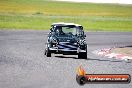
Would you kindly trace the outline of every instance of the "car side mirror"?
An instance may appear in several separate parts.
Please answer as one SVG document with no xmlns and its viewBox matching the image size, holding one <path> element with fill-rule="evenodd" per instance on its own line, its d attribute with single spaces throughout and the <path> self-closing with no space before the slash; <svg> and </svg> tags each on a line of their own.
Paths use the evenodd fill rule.
<svg viewBox="0 0 132 88">
<path fill-rule="evenodd" d="M 50 30 L 52 33 L 52 28 Z"/>
</svg>

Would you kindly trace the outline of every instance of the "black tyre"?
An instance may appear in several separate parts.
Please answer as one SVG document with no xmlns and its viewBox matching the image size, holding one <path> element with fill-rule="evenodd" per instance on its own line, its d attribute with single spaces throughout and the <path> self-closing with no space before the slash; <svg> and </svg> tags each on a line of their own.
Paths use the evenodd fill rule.
<svg viewBox="0 0 132 88">
<path fill-rule="evenodd" d="M 46 55 L 46 50 L 45 48 L 44 55 Z"/>
<path fill-rule="evenodd" d="M 82 57 L 83 59 L 87 59 L 87 52 L 83 53 L 82 52 Z"/>
<path fill-rule="evenodd" d="M 87 52 L 81 52 L 78 54 L 78 58 L 81 59 L 87 59 Z"/>
<path fill-rule="evenodd" d="M 47 57 L 51 57 L 51 53 L 49 49 L 47 49 L 45 50 L 45 54 Z"/>
</svg>

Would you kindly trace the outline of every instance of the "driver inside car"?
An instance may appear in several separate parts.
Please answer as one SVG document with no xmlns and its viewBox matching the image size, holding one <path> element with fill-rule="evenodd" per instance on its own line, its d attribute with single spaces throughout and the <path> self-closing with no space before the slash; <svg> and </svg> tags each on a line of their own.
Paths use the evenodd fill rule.
<svg viewBox="0 0 132 88">
<path fill-rule="evenodd" d="M 63 35 L 66 34 L 62 31 L 62 27 L 57 27 L 56 32 L 58 34 Z"/>
</svg>

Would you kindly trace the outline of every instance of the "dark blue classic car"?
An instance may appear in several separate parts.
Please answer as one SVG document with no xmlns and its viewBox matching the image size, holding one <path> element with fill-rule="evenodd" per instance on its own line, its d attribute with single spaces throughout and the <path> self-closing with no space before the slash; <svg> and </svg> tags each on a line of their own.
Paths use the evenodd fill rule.
<svg viewBox="0 0 132 88">
<path fill-rule="evenodd" d="M 85 39 L 86 35 L 84 34 L 83 27 L 80 25 L 72 23 L 54 23 L 51 25 L 50 34 L 49 32 L 48 37 L 45 50 L 45 54 L 47 57 L 51 57 L 52 52 L 53 53 L 57 54 L 70 55 L 78 55 L 78 58 L 87 59 L 87 44 Z"/>
</svg>

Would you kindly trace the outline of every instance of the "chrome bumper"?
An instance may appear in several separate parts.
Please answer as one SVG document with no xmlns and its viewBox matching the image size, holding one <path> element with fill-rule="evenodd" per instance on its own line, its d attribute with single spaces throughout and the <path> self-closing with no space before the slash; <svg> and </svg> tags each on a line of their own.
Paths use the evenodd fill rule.
<svg viewBox="0 0 132 88">
<path fill-rule="evenodd" d="M 59 49 L 56 47 L 52 48 L 49 48 L 49 50 L 59 52 L 59 51 L 70 52 L 78 52 L 76 53 L 82 52 L 86 52 L 86 50 L 77 49 L 77 50 L 64 49 Z"/>
</svg>

